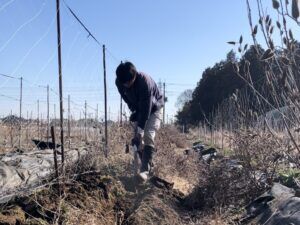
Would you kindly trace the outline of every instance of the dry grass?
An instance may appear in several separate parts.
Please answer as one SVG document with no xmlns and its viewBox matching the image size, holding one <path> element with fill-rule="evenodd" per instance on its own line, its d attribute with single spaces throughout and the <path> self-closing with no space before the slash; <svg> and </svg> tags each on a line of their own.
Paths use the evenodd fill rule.
<svg viewBox="0 0 300 225">
<path fill-rule="evenodd" d="M 156 166 L 154 173 L 161 178 L 174 183 L 174 188 L 181 192 L 157 188 L 149 184 L 138 189 L 133 180 L 132 154 L 125 154 L 125 145 L 132 135 L 130 126 L 119 127 L 115 124 L 110 130 L 109 157 L 106 159 L 102 148 L 95 144 L 90 145 L 91 152 L 72 165 L 67 167 L 65 195 L 59 197 L 56 190 L 56 186 L 51 186 L 47 189 L 25 198 L 32 206 L 30 212 L 19 202 L 12 203 L 11 207 L 19 207 L 25 215 L 30 214 L 25 221 L 44 221 L 44 223 L 54 224 L 63 221 L 67 224 L 189 224 L 230 224 L 240 212 L 240 208 L 262 192 L 265 187 L 259 186 L 254 179 L 249 179 L 249 171 L 245 160 L 241 170 L 232 170 L 228 165 L 229 158 L 221 158 L 208 165 L 199 159 L 196 154 L 184 155 L 183 148 L 178 148 L 178 144 L 174 143 L 169 134 L 179 139 L 183 146 L 190 146 L 193 140 L 186 140 L 186 134 L 182 134 L 172 127 L 167 127 L 160 130 L 157 136 L 157 151 L 154 162 Z M 241 152 L 236 149 L 235 158 L 241 160 L 247 151 L 251 152 L 252 159 L 258 160 L 264 160 L 264 158 L 255 158 L 255 149 L 260 148 L 259 144 L 274 146 L 272 142 L 266 137 L 254 137 L 248 134 L 240 134 L 235 143 L 246 152 Z M 253 164 L 253 169 L 261 169 L 260 164 Z M 19 216 L 11 211 L 13 216 L 9 218 L 15 219 Z M 260 150 L 259 155 L 264 151 Z M 44 211 L 41 214 L 41 207 Z M 81 176 L 77 174 L 85 174 Z"/>
</svg>

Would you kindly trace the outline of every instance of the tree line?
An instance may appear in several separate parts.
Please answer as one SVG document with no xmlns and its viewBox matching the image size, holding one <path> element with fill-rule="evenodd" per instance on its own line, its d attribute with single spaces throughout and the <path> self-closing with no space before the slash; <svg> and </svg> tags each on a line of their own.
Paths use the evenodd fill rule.
<svg viewBox="0 0 300 225">
<path fill-rule="evenodd" d="M 202 77 L 197 84 L 196 88 L 192 92 L 191 97 L 188 97 L 182 104 L 182 95 L 180 96 L 181 100 L 181 106 L 178 111 L 176 117 L 177 124 L 189 126 L 187 125 L 197 126 L 199 122 L 210 119 L 210 116 L 224 100 L 229 98 L 235 93 L 248 87 L 250 85 L 246 82 L 251 82 L 256 90 L 264 95 L 267 100 L 272 104 L 274 100 L 268 93 L 264 93 L 265 85 L 268 81 L 267 71 L 268 71 L 267 67 L 271 66 L 274 71 L 276 71 L 279 64 L 283 64 L 287 63 L 284 54 L 285 49 L 273 51 L 272 54 L 276 54 L 276 58 L 272 56 L 270 60 L 268 60 L 268 50 L 264 50 L 260 45 L 251 45 L 248 50 L 246 44 L 244 49 L 239 48 L 238 51 L 242 57 L 237 58 L 237 54 L 233 49 L 228 53 L 226 59 L 216 63 L 213 67 L 209 67 L 204 70 Z M 277 71 L 278 76 L 274 79 L 278 79 L 279 86 L 275 87 L 279 92 L 284 89 L 284 80 L 285 78 L 284 71 Z M 297 66 L 293 69 L 299 78 L 300 55 L 295 58 Z M 260 112 L 256 104 L 250 104 L 249 108 L 254 112 L 259 114 Z M 247 97 L 249 102 L 256 97 L 250 90 Z M 300 45 L 297 41 L 294 46 L 296 46 L 294 50 L 300 53 Z M 269 105 L 264 105 L 264 111 L 268 110 Z M 279 103 L 284 106 L 285 102 Z"/>
</svg>

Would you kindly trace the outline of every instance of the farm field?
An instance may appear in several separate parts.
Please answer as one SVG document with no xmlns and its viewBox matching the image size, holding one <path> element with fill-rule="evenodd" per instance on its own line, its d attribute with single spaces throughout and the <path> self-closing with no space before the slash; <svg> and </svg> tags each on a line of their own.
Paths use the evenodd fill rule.
<svg viewBox="0 0 300 225">
<path fill-rule="evenodd" d="M 300 225 L 300 9 L 300 0 L 186 1 L 132 1 L 0 0 L 0 225 Z"/>
</svg>

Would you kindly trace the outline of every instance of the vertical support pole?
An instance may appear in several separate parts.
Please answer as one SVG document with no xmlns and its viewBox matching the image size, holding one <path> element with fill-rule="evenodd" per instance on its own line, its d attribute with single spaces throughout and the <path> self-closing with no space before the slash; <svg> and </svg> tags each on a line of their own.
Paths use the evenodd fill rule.
<svg viewBox="0 0 300 225">
<path fill-rule="evenodd" d="M 120 94 L 120 126 L 122 126 L 122 114 L 123 116 L 122 107 L 122 97 Z M 121 60 L 121 65 L 123 63 Z"/>
<path fill-rule="evenodd" d="M 81 110 L 80 112 L 79 125 L 79 133 L 80 141 L 82 141 L 82 124 L 81 126 L 82 121 Z"/>
<path fill-rule="evenodd" d="M 33 112 L 31 109 L 30 116 L 30 130 L 33 130 L 32 123 L 33 125 L 32 121 L 33 123 Z"/>
<path fill-rule="evenodd" d="M 60 109 L 60 128 L 61 148 L 61 152 L 62 168 L 64 172 L 64 138 L 63 119 L 63 100 L 62 81 L 62 69 L 61 50 L 61 40 L 60 21 L 60 0 L 56 0 L 56 8 L 57 28 L 57 38 L 58 52 L 58 56 L 59 82 L 59 89 Z"/>
<path fill-rule="evenodd" d="M 229 138 L 230 136 L 229 143 L 229 149 L 232 150 L 232 124 L 230 121 L 229 127 L 230 125 L 229 130 Z"/>
<path fill-rule="evenodd" d="M 111 121 L 111 111 L 109 106 L 108 115 L 108 120 Z"/>
<path fill-rule="evenodd" d="M 96 108 L 96 122 L 98 126 L 99 111 L 99 106 L 97 103 Z"/>
<path fill-rule="evenodd" d="M 55 137 L 54 126 L 51 126 L 51 134 L 53 146 L 54 161 L 55 173 L 56 178 L 58 183 L 58 191 L 60 194 L 59 178 L 58 180 L 59 176 L 58 167 L 57 159 L 57 155 L 56 146 Z"/>
<path fill-rule="evenodd" d="M 47 141 L 49 141 L 50 131 L 50 109 L 49 94 L 49 85 L 47 85 Z"/>
<path fill-rule="evenodd" d="M 198 126 L 198 140 L 200 140 L 201 136 L 200 123 L 199 121 Z"/>
<path fill-rule="evenodd" d="M 122 126 L 122 114 L 123 116 L 122 109 L 122 98 L 120 95 L 120 126 Z"/>
<path fill-rule="evenodd" d="M 223 130 L 224 132 L 223 125 L 223 111 L 221 114 L 221 147 L 223 152 L 224 148 L 224 137 Z"/>
<path fill-rule="evenodd" d="M 105 45 L 103 45 L 103 63 L 104 79 L 104 102 L 105 118 L 105 157 L 108 157 L 108 137 L 107 120 L 107 92 L 106 75 L 106 64 L 105 49 Z"/>
<path fill-rule="evenodd" d="M 213 127 L 214 126 L 210 125 L 211 129 L 210 128 L 211 134 L 211 139 L 210 137 L 211 140 L 210 141 L 212 146 L 214 144 L 213 140 L 214 142 L 213 135 Z"/>
<path fill-rule="evenodd" d="M 85 130 L 84 128 L 85 134 L 85 142 L 87 142 L 87 103 L 85 100 L 85 118 L 84 122 Z"/>
<path fill-rule="evenodd" d="M 41 135 L 40 133 L 41 137 L 40 137 L 42 140 L 43 136 L 43 127 L 44 129 L 43 124 L 43 113 L 40 113 L 40 131 Z"/>
<path fill-rule="evenodd" d="M 95 145 L 97 140 L 98 125 L 98 103 L 96 106 L 95 118 L 94 129 L 94 139 Z"/>
<path fill-rule="evenodd" d="M 70 132 L 71 132 L 70 129 L 71 131 L 70 122 L 70 95 L 68 95 L 68 138 L 70 142 L 70 135 L 71 137 Z"/>
<path fill-rule="evenodd" d="M 204 121 L 203 125 L 204 131 L 204 141 L 206 145 L 206 136 L 207 132 L 205 131 L 207 131 L 206 127 L 206 123 Z"/>
<path fill-rule="evenodd" d="M 56 113 L 56 104 L 54 104 L 54 119 L 56 124 L 56 118 L 57 120 Z"/>
<path fill-rule="evenodd" d="M 28 148 L 29 144 L 29 140 L 28 127 L 31 121 L 29 119 L 29 113 L 27 110 L 27 119 L 26 134 L 26 145 Z"/>
<path fill-rule="evenodd" d="M 123 106 L 123 110 L 124 114 L 123 112 L 125 118 L 125 122 L 127 122 L 128 119 L 127 118 L 126 109 L 124 104 Z"/>
<path fill-rule="evenodd" d="M 9 124 L 10 122 L 10 137 L 11 147 L 14 147 L 13 144 L 14 146 L 13 141 L 13 122 L 12 117 L 13 119 L 12 115 L 13 117 L 12 112 L 12 111 L 11 109 L 10 116 L 11 120 L 10 120 Z"/>
<path fill-rule="evenodd" d="M 23 79 L 21 76 L 20 81 L 20 110 L 19 114 L 20 112 L 19 117 L 19 149 L 21 149 L 21 145 L 22 131 L 22 99 L 23 95 L 22 97 L 23 87 Z"/>
<path fill-rule="evenodd" d="M 40 121 L 39 106 L 39 100 L 37 100 L 37 124 L 38 128 L 37 126 L 38 130 L 38 139 L 40 139 Z"/>
<path fill-rule="evenodd" d="M 163 96 L 164 100 L 163 115 L 163 126 L 165 123 L 165 110 L 166 104 L 165 99 L 166 101 L 165 92 L 165 81 L 163 84 Z"/>
</svg>

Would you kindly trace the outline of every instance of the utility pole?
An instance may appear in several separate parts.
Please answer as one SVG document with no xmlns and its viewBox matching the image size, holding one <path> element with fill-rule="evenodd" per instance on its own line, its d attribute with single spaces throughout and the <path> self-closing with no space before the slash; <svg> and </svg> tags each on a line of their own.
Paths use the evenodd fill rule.
<svg viewBox="0 0 300 225">
<path fill-rule="evenodd" d="M 105 157 L 108 157 L 108 138 L 107 121 L 107 93 L 106 76 L 106 67 L 105 50 L 105 45 L 103 45 L 103 63 L 104 79 L 104 101 L 105 117 Z"/>
<path fill-rule="evenodd" d="M 23 95 L 22 97 L 23 87 L 23 79 L 21 76 L 20 81 L 20 108 L 19 123 L 19 149 L 21 149 L 21 145 L 22 129 L 22 99 Z"/>
<path fill-rule="evenodd" d="M 64 170 L 64 138 L 63 119 L 63 100 L 62 81 L 62 69 L 61 50 L 61 40 L 60 21 L 60 0 L 56 0 L 56 8 L 57 28 L 57 35 L 58 55 L 58 59 L 59 85 L 59 89 L 60 109 L 60 126 L 61 136 L 60 134 L 61 142 L 61 154 L 62 166 L 63 172 Z"/>
<path fill-rule="evenodd" d="M 50 131 L 50 119 L 49 112 L 50 114 L 49 110 L 50 112 L 49 106 L 50 108 L 49 101 L 49 85 L 47 85 L 47 141 L 49 141 Z"/>
</svg>

